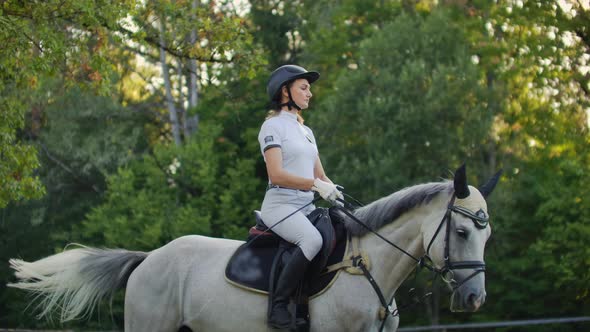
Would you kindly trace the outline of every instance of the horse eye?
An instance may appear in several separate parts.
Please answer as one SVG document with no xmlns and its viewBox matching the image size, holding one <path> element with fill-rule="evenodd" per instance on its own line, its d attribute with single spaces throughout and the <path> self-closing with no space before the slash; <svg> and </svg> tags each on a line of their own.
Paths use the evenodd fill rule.
<svg viewBox="0 0 590 332">
<path fill-rule="evenodd" d="M 456 231 L 459 237 L 463 239 L 467 239 L 468 235 L 468 232 L 466 230 L 462 229 L 457 229 L 457 231 Z"/>
</svg>

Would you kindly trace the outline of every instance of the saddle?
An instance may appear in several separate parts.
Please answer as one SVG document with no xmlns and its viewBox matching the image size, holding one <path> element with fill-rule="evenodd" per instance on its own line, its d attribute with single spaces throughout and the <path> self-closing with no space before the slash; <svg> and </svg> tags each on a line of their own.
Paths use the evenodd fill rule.
<svg viewBox="0 0 590 332">
<path fill-rule="evenodd" d="M 315 210 L 307 216 L 320 233 L 323 240 L 323 247 L 312 261 L 301 284 L 293 297 L 295 304 L 295 317 L 292 331 L 305 332 L 310 331 L 309 299 L 319 296 L 327 290 L 334 282 L 341 271 L 356 275 L 364 275 L 370 268 L 369 257 L 360 250 L 358 237 L 353 237 L 346 231 L 343 220 L 348 218 L 341 208 L 336 206 L 328 209 L 320 208 Z M 296 246 L 285 241 L 267 228 L 261 220 L 259 211 L 255 211 L 256 219 L 256 225 L 250 229 L 247 242 L 239 247 L 230 259 L 226 267 L 225 274 L 226 281 L 238 287 L 251 291 L 264 294 L 272 294 L 273 286 L 277 280 L 282 268 L 288 260 L 290 253 Z"/>
<path fill-rule="evenodd" d="M 261 220 L 259 211 L 255 211 L 256 219 L 256 225 L 250 229 L 246 243 L 240 246 L 232 256 L 226 267 L 225 276 L 227 281 L 241 288 L 267 295 L 271 290 L 272 283 L 277 279 L 284 262 L 286 262 L 291 249 L 295 250 L 296 246 L 285 241 L 267 228 Z M 332 208 L 318 208 L 307 216 L 323 237 L 323 247 L 312 261 L 306 273 L 301 292 L 306 296 L 313 297 L 318 296 L 329 288 L 338 271 L 331 271 L 326 273 L 325 268 L 330 265 L 342 262 L 346 249 L 347 239 L 345 227 L 340 221 L 343 216 Z"/>
</svg>

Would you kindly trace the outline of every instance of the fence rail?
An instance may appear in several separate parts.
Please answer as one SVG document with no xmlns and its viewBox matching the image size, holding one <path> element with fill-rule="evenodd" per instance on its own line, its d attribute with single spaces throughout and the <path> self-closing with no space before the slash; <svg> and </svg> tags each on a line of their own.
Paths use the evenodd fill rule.
<svg viewBox="0 0 590 332">
<path fill-rule="evenodd" d="M 406 327 L 400 328 L 396 331 L 403 332 L 431 331 L 440 330 L 452 330 L 471 329 L 490 328 L 507 327 L 522 326 L 537 325 L 554 324 L 577 323 L 590 323 L 590 317 L 587 316 L 583 317 L 556 318 L 540 319 L 519 320 L 511 321 L 489 322 L 475 323 L 453 324 Z M 75 332 L 75 330 L 41 330 L 19 329 L 4 329 L 0 328 L 0 332 Z M 95 332 L 118 332 L 116 331 L 92 331 Z"/>
<path fill-rule="evenodd" d="M 75 329 L 77 330 L 73 330 L 67 329 L 69 330 L 41 330 L 21 329 L 6 329 L 0 328 L 0 332 L 83 332 L 81 331 L 83 330 Z M 87 331 L 82 331 L 84 332 L 123 332 L 121 331 L 103 331 L 89 330 Z"/>
<path fill-rule="evenodd" d="M 537 319 L 521 320 L 509 321 L 493 322 L 471 323 L 455 324 L 435 325 L 399 328 L 398 331 L 401 332 L 428 331 L 441 330 L 451 330 L 472 329 L 489 328 L 508 327 L 521 326 L 536 325 L 553 324 L 576 323 L 590 322 L 590 317 L 571 317 L 567 318 L 559 318 Z"/>
<path fill-rule="evenodd" d="M 0 328 L 0 332 L 76 332 L 73 330 L 39 330 L 21 329 L 4 329 Z"/>
</svg>

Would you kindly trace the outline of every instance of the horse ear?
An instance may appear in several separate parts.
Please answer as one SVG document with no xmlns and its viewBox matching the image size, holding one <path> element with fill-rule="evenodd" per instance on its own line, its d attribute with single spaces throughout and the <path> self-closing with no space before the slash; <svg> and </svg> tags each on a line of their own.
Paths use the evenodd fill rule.
<svg viewBox="0 0 590 332">
<path fill-rule="evenodd" d="M 470 192 L 467 184 L 466 171 L 466 167 L 465 163 L 459 167 L 456 171 L 454 177 L 454 184 L 455 196 L 460 199 L 467 198 L 470 194 Z"/>
<path fill-rule="evenodd" d="M 484 185 L 479 188 L 478 188 L 483 197 L 486 198 L 491 194 L 495 187 L 500 177 L 503 172 L 502 168 L 488 180 Z"/>
</svg>

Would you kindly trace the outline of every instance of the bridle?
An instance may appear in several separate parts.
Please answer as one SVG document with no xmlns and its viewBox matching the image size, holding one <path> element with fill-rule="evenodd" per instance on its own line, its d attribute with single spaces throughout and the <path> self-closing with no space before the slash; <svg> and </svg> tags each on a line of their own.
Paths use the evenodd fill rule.
<svg viewBox="0 0 590 332">
<path fill-rule="evenodd" d="M 454 291 L 460 287 L 469 280 L 476 276 L 477 274 L 485 272 L 485 261 L 461 261 L 455 262 L 450 259 L 450 235 L 452 218 L 451 217 L 452 212 L 454 212 L 470 218 L 478 229 L 485 229 L 489 223 L 489 219 L 481 209 L 476 213 L 466 208 L 460 206 L 454 205 L 456 196 L 453 195 L 447 207 L 447 210 L 438 227 L 430 241 L 425 254 L 419 260 L 420 265 L 440 275 L 442 279 L 451 285 Z M 444 261 L 444 266 L 439 269 L 434 266 L 429 255 L 430 248 L 445 223 L 447 223 L 445 234 Z M 474 269 L 474 272 L 459 283 L 454 278 L 454 270 L 462 270 L 465 269 Z"/>
<path fill-rule="evenodd" d="M 428 244 L 425 254 L 419 258 L 414 257 L 414 256 L 390 241 L 369 227 L 357 218 L 347 209 L 336 207 L 351 219 L 371 232 L 418 263 L 419 266 L 427 269 L 441 276 L 442 279 L 454 285 L 453 290 L 455 290 L 468 281 L 480 273 L 485 272 L 485 262 L 481 261 L 461 261 L 455 262 L 450 259 L 450 233 L 452 220 L 451 216 L 453 212 L 457 213 L 470 218 L 478 229 L 485 229 L 489 223 L 489 219 L 482 210 L 475 213 L 467 208 L 455 205 L 455 197 L 454 193 L 447 206 L 447 210 L 440 223 Z M 429 255 L 430 249 L 445 223 L 448 224 L 445 232 L 444 265 L 442 268 L 437 268 Z M 464 269 L 474 269 L 475 271 L 457 285 L 454 279 L 454 270 L 461 270 Z M 348 201 L 340 200 L 345 204 L 349 205 Z"/>
<path fill-rule="evenodd" d="M 336 207 L 336 208 L 346 214 L 349 218 L 368 230 L 384 241 L 412 259 L 417 263 L 419 267 L 428 269 L 436 274 L 434 275 L 440 275 L 443 280 L 451 285 L 454 291 L 459 288 L 468 281 L 480 273 L 485 272 L 485 261 L 452 261 L 450 257 L 450 235 L 452 219 L 451 217 L 453 212 L 457 213 L 470 218 L 478 229 L 485 229 L 489 222 L 489 218 L 482 209 L 476 212 L 460 206 L 455 205 L 455 192 L 452 197 L 447 205 L 447 209 L 428 245 L 425 254 L 419 258 L 417 258 L 405 250 L 390 241 L 358 219 L 349 211 L 350 203 L 337 199 L 348 208 Z M 386 320 L 389 315 L 395 316 L 399 315 L 398 309 L 393 309 L 391 305 L 393 298 L 388 304 L 380 288 L 364 264 L 361 259 L 357 264 L 374 289 L 378 296 L 382 306 L 381 311 L 383 315 L 380 331 L 384 328 Z M 443 268 L 437 268 L 429 255 L 430 248 L 446 222 L 447 225 L 445 233 L 444 264 Z M 466 269 L 472 269 L 475 271 L 458 283 L 454 278 L 454 270 L 463 270 Z"/>
</svg>

